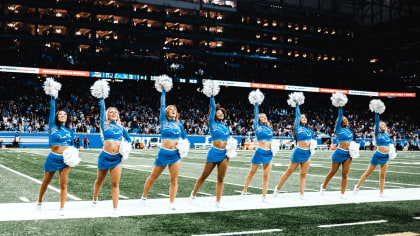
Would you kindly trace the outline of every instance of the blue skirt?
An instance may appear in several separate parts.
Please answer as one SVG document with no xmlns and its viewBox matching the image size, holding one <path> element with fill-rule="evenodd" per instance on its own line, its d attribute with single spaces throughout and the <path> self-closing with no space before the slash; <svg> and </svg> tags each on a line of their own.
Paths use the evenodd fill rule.
<svg viewBox="0 0 420 236">
<path fill-rule="evenodd" d="M 175 163 L 181 159 L 180 157 L 177 149 L 173 150 L 163 149 L 165 148 L 160 148 L 157 158 L 155 160 L 154 165 L 159 166 L 163 166 L 170 165 L 174 163 Z"/>
<path fill-rule="evenodd" d="M 373 165 L 382 165 L 388 162 L 389 160 L 389 155 L 387 154 L 382 153 L 376 150 L 370 161 L 370 164 Z"/>
<path fill-rule="evenodd" d="M 122 158 L 121 154 L 117 153 L 118 154 L 111 154 L 102 150 L 102 151 L 99 156 L 97 165 L 98 169 L 110 169 L 114 168 L 119 165 L 122 161 Z"/>
<path fill-rule="evenodd" d="M 264 164 L 269 163 L 272 159 L 273 155 L 271 151 L 272 150 L 265 150 L 261 148 L 258 148 L 254 154 L 254 155 L 251 161 L 252 164 Z"/>
<path fill-rule="evenodd" d="M 59 171 L 67 167 L 63 160 L 63 155 L 56 154 L 52 152 L 51 151 L 47 157 L 47 158 L 43 167 L 43 171 L 51 172 L 55 171 Z"/>
<path fill-rule="evenodd" d="M 302 149 L 298 147 L 297 146 L 292 154 L 291 158 L 290 158 L 292 163 L 301 163 L 307 161 L 310 157 L 311 156 L 310 149 Z"/>
<path fill-rule="evenodd" d="M 338 163 L 342 163 L 346 161 L 346 160 L 350 158 L 350 154 L 348 150 L 344 150 L 339 148 L 337 148 L 333 154 L 332 158 L 332 162 Z"/>
<path fill-rule="evenodd" d="M 206 161 L 209 162 L 215 163 L 216 162 L 220 162 L 224 160 L 227 156 L 226 155 L 226 149 L 220 149 L 213 147 L 209 150 Z"/>
</svg>

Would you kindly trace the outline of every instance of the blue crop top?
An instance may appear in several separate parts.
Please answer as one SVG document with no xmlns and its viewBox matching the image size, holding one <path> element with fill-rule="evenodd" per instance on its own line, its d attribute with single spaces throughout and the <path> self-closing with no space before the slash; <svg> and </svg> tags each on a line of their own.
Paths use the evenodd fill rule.
<svg viewBox="0 0 420 236">
<path fill-rule="evenodd" d="M 342 107 L 339 107 L 338 110 L 338 117 L 335 128 L 336 133 L 338 141 L 339 142 L 351 142 L 353 139 L 353 135 L 352 131 L 348 128 L 343 128 L 341 124 L 342 124 L 343 115 L 343 111 Z"/>
<path fill-rule="evenodd" d="M 214 96 L 211 96 L 210 100 L 211 110 L 210 108 L 209 123 L 210 133 L 213 140 L 213 141 L 216 140 L 227 141 L 230 135 L 230 131 L 228 126 L 225 126 L 223 122 L 219 121 L 215 121 L 216 110 L 216 106 Z"/>
<path fill-rule="evenodd" d="M 310 141 L 311 139 L 315 139 L 312 130 L 300 125 L 300 120 L 301 114 L 298 103 L 297 105 L 296 103 L 295 121 L 294 126 L 294 130 L 297 142 L 298 141 Z"/>
<path fill-rule="evenodd" d="M 50 145 L 71 146 L 73 145 L 74 136 L 74 132 L 70 129 L 66 128 L 64 124 L 59 127 L 57 127 L 55 123 L 55 100 L 52 96 L 51 99 L 50 107 L 49 128 L 49 141 Z"/>
<path fill-rule="evenodd" d="M 100 101 L 101 114 L 100 117 L 100 124 L 102 133 L 104 140 L 109 140 L 122 141 L 123 136 L 125 138 L 127 142 L 131 142 L 131 139 L 126 129 L 115 122 L 111 122 L 107 123 L 106 120 L 106 114 L 105 103 L 104 98 L 101 98 Z"/>
<path fill-rule="evenodd" d="M 393 143 L 389 135 L 384 132 L 380 132 L 379 127 L 380 120 L 379 115 L 378 113 L 375 113 L 375 134 L 376 146 L 388 146 L 388 145 Z"/>
<path fill-rule="evenodd" d="M 186 137 L 186 133 L 182 123 L 178 122 L 175 120 L 168 120 L 166 114 L 166 91 L 162 89 L 161 100 L 160 115 L 159 119 L 161 132 L 161 138 L 164 139 L 178 140 L 180 138 L 185 139 Z"/>
<path fill-rule="evenodd" d="M 259 122 L 259 111 L 258 104 L 255 104 L 254 107 L 254 129 L 257 139 L 257 141 L 272 141 L 273 133 L 273 129 L 264 124 L 262 126 Z"/>
</svg>

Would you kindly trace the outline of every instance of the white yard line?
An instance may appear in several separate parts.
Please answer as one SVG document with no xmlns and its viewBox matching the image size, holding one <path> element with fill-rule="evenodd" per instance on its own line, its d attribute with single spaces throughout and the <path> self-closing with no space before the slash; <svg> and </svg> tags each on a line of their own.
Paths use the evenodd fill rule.
<svg viewBox="0 0 420 236">
<path fill-rule="evenodd" d="M 311 192 L 305 193 L 306 198 L 303 200 L 299 200 L 299 193 L 288 193 L 280 194 L 278 198 L 268 195 L 267 202 L 262 202 L 259 194 L 244 196 L 223 196 L 220 208 L 215 207 L 215 196 L 197 196 L 193 203 L 189 197 L 175 199 L 176 210 L 171 210 L 168 206 L 169 202 L 167 197 L 163 198 L 148 199 L 146 205 L 142 205 L 140 199 L 124 200 L 120 200 L 118 209 L 120 217 L 127 216 L 150 215 L 181 214 L 188 213 L 219 212 L 262 209 L 280 209 L 300 207 L 335 205 L 356 203 L 385 202 L 420 200 L 420 188 L 413 188 L 411 189 L 392 189 L 386 190 L 387 198 L 382 198 L 378 196 L 377 190 L 361 190 L 357 196 L 350 194 L 346 194 L 346 199 L 340 199 L 340 191 L 329 191 L 324 196 L 320 196 L 318 192 Z M 66 202 L 66 215 L 61 217 L 58 213 L 58 208 L 59 202 L 47 202 L 43 203 L 41 211 L 37 210 L 32 203 L 12 203 L 0 204 L 0 222 L 5 221 L 39 220 L 46 219 L 68 219 L 109 217 L 113 216 L 112 200 L 98 201 L 96 208 L 91 208 L 91 201 L 74 201 Z M 340 223 L 339 225 L 329 225 L 321 227 L 331 227 L 345 225 Z M 365 222 L 347 223 L 353 225 L 367 223 Z"/>
<path fill-rule="evenodd" d="M 418 220 L 420 220 L 420 217 L 413 217 L 413 219 Z"/>
<path fill-rule="evenodd" d="M 283 230 L 281 229 L 269 229 L 265 230 L 249 231 L 237 232 L 219 233 L 214 234 L 210 234 L 192 235 L 193 236 L 218 236 L 235 235 L 253 234 L 269 233 L 274 232 L 280 232 Z"/>
<path fill-rule="evenodd" d="M 197 194 L 199 194 L 207 196 L 212 196 L 214 195 L 202 192 L 197 192 Z"/>
<path fill-rule="evenodd" d="M 338 224 L 324 225 L 320 225 L 317 227 L 322 228 L 328 228 L 333 227 L 346 226 L 359 225 L 372 224 L 385 223 L 389 221 L 387 220 L 378 220 L 376 221 L 368 221 L 358 222 L 348 223 Z"/>
<path fill-rule="evenodd" d="M 28 198 L 24 197 L 19 197 L 20 200 L 24 202 L 30 202 L 30 200 Z"/>
<path fill-rule="evenodd" d="M 160 194 L 156 194 L 158 195 L 169 198 L 170 196 L 166 194 L 164 194 L 158 193 Z"/>
<path fill-rule="evenodd" d="M 130 198 L 122 195 L 119 195 L 120 198 L 124 199 L 128 199 Z"/>
<path fill-rule="evenodd" d="M 39 184 L 42 184 L 42 181 L 36 179 L 24 174 L 14 170 L 5 166 L 0 164 L 0 168 L 1 167 L 5 169 L 10 171 L 11 172 L 26 178 L 31 180 Z M 81 199 L 73 195 L 68 193 L 67 196 L 68 197 L 74 200 L 81 200 Z M 60 190 L 50 185 L 48 185 L 48 189 L 49 188 L 54 191 L 60 193 Z"/>
</svg>

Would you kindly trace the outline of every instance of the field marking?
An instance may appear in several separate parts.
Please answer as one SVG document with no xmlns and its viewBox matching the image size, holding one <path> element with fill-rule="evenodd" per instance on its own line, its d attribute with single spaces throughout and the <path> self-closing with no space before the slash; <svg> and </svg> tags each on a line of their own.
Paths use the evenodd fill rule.
<svg viewBox="0 0 420 236">
<path fill-rule="evenodd" d="M 40 181 L 34 178 L 19 172 L 5 166 L 0 164 L 0 168 L 1 167 L 5 169 L 10 171 L 11 172 L 26 178 L 31 180 L 39 184 L 42 184 L 42 181 Z M 68 197 L 74 200 L 75 200 L 79 201 L 83 199 L 81 199 L 71 194 L 67 193 L 67 197 Z M 49 188 L 54 191 L 60 193 L 60 190 L 50 185 L 48 185 L 48 189 Z"/>
<path fill-rule="evenodd" d="M 119 197 L 124 199 L 128 199 L 130 198 L 122 195 L 119 195 Z"/>
<path fill-rule="evenodd" d="M 397 187 L 402 186 L 409 186 L 420 187 L 420 185 L 404 183 L 399 183 L 387 181 L 385 185 L 396 185 Z M 142 170 L 134 168 L 129 165 L 125 166 L 123 165 L 124 168 L 129 169 L 146 172 L 152 172 L 150 171 Z M 203 164 L 187 162 L 185 160 L 182 164 L 199 165 L 203 166 Z M 228 167 L 228 169 L 240 169 L 249 170 L 249 168 L 237 167 L 236 167 L 230 166 L 232 167 Z M 307 176 L 312 176 L 316 177 L 325 178 L 325 175 L 307 174 Z M 227 182 L 224 183 L 227 184 L 244 187 L 242 186 L 245 186 L 243 184 L 239 184 Z M 366 182 L 379 183 L 379 181 L 377 180 L 372 180 L 368 179 L 364 181 Z M 184 175 L 178 175 L 181 177 L 195 179 L 197 179 L 197 177 L 186 176 Z M 149 158 L 137 157 L 134 159 L 141 159 L 151 161 L 151 159 Z M 87 160 L 82 160 L 82 162 L 92 163 L 93 164 L 97 164 L 96 162 L 86 161 Z M 272 170 L 271 173 L 282 173 L 284 172 L 280 171 Z M 317 189 L 313 189 L 307 188 L 304 190 L 314 191 L 318 191 Z M 341 176 L 334 176 L 333 179 L 340 179 L 341 181 Z M 249 187 L 258 189 L 262 189 L 262 187 L 250 186 Z M 357 181 L 360 179 L 351 178 L 348 178 L 348 180 L 352 180 Z M 262 175 L 261 171 L 260 171 L 255 174 L 258 175 Z M 90 156 L 96 153 L 85 153 Z M 218 182 L 211 180 L 207 179 L 206 181 L 214 182 Z M 169 175 L 166 173 L 161 173 L 164 174 Z M 327 168 L 331 168 L 329 167 L 324 167 Z M 26 151 L 21 151 L 24 152 Z"/>
<path fill-rule="evenodd" d="M 28 198 L 24 197 L 19 197 L 20 200 L 24 202 L 30 202 L 30 200 Z"/>
<path fill-rule="evenodd" d="M 413 217 L 413 219 L 418 220 L 420 220 L 420 217 Z"/>
<path fill-rule="evenodd" d="M 197 194 L 199 194 L 208 196 L 212 196 L 214 195 L 202 192 L 197 192 Z"/>
<path fill-rule="evenodd" d="M 160 194 L 156 194 L 158 195 L 169 198 L 170 196 L 166 194 L 158 193 Z"/>
<path fill-rule="evenodd" d="M 324 225 L 320 225 L 317 227 L 322 228 L 328 228 L 332 227 L 347 226 L 357 225 L 372 224 L 385 223 L 389 221 L 387 220 L 378 220 L 376 221 L 366 221 L 360 222 L 348 223 L 338 224 Z"/>
<path fill-rule="evenodd" d="M 236 235 L 253 234 L 267 233 L 276 232 L 280 232 L 283 230 L 281 229 L 267 229 L 269 230 L 264 230 L 250 231 L 236 232 L 222 233 L 210 234 L 192 235 L 193 236 L 219 236 L 232 235 Z"/>
<path fill-rule="evenodd" d="M 119 217 L 130 216 L 161 215 L 170 214 L 239 211 L 246 210 L 283 209 L 287 208 L 320 206 L 378 202 L 392 202 L 401 201 L 420 200 L 420 188 L 414 188 L 410 189 L 399 189 L 387 190 L 387 198 L 378 197 L 378 190 L 366 190 L 360 191 L 358 195 L 347 194 L 345 199 L 340 199 L 340 191 L 329 192 L 321 197 L 318 192 L 306 193 L 305 200 L 299 200 L 299 193 L 290 193 L 280 194 L 278 198 L 268 195 L 268 202 L 261 202 L 261 195 L 236 196 L 223 196 L 222 200 L 222 204 L 220 208 L 214 206 L 215 200 L 215 196 L 197 196 L 192 204 L 190 197 L 178 198 L 175 199 L 176 210 L 169 209 L 168 204 L 168 198 L 152 198 L 147 200 L 147 205 L 142 205 L 140 199 L 122 200 L 119 201 Z M 91 201 L 74 201 L 66 202 L 66 213 L 64 217 L 57 214 L 59 202 L 47 202 L 43 203 L 41 212 L 35 208 L 32 203 L 10 203 L 0 204 L 0 222 L 7 221 L 37 220 L 48 219 L 72 219 L 113 217 L 112 199 L 104 201 L 99 201 L 97 205 L 93 210 L 91 207 Z M 350 223 L 351 224 L 363 224 L 360 222 Z M 331 224 L 327 227 L 333 227 Z"/>
</svg>

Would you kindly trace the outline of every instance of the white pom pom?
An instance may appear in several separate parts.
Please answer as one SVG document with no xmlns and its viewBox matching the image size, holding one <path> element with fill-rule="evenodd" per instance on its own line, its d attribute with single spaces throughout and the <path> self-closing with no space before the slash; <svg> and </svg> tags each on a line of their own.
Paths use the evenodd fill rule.
<svg viewBox="0 0 420 236">
<path fill-rule="evenodd" d="M 370 101 L 369 108 L 371 111 L 376 113 L 381 114 L 385 111 L 385 107 L 386 108 L 384 104 L 381 100 L 377 99 L 374 99 Z"/>
<path fill-rule="evenodd" d="M 258 88 L 257 90 L 251 91 L 248 97 L 249 101 L 252 105 L 258 104 L 258 105 L 262 104 L 262 103 L 264 99 L 264 95 Z"/>
<path fill-rule="evenodd" d="M 58 96 L 58 92 L 60 91 L 62 84 L 58 82 L 53 79 L 52 77 L 48 77 L 44 83 L 44 90 L 46 94 L 51 96 L 55 98 L 55 100 Z"/>
<path fill-rule="evenodd" d="M 178 139 L 178 143 L 176 147 L 178 150 L 180 157 L 182 158 L 187 156 L 189 151 L 190 145 L 190 143 L 188 139 Z"/>
<path fill-rule="evenodd" d="M 78 151 L 75 147 L 69 146 L 63 153 L 63 160 L 65 164 L 71 167 L 73 167 L 77 166 L 80 162 L 82 160 L 80 160 Z"/>
<path fill-rule="evenodd" d="M 172 78 L 166 75 L 160 75 L 162 76 L 157 76 L 155 82 L 155 89 L 156 87 L 157 91 L 162 92 L 162 90 L 166 90 L 164 91 L 168 92 L 172 89 L 173 85 Z"/>
<path fill-rule="evenodd" d="M 277 139 L 272 139 L 271 144 L 271 150 L 273 157 L 276 155 L 277 151 L 279 151 L 280 147 L 280 141 Z"/>
<path fill-rule="evenodd" d="M 236 157 L 237 155 L 236 149 L 238 144 L 237 140 L 234 138 L 233 137 L 229 137 L 228 141 L 227 139 L 226 152 L 226 156 L 230 158 Z"/>
<path fill-rule="evenodd" d="M 296 107 L 296 104 L 301 105 L 304 103 L 305 97 L 302 92 L 294 92 L 290 94 L 289 95 L 289 99 L 287 101 L 288 104 L 293 107 Z"/>
<path fill-rule="evenodd" d="M 360 144 L 353 141 L 351 141 L 349 147 L 349 151 L 350 157 L 355 158 L 359 158 L 360 154 L 359 155 Z"/>
<path fill-rule="evenodd" d="M 108 83 L 106 80 L 102 79 L 103 80 L 97 80 L 90 88 L 92 96 L 96 97 L 97 98 L 106 98 L 109 96 L 110 88 Z"/>
<path fill-rule="evenodd" d="M 220 87 L 217 81 L 211 80 L 206 80 L 203 85 L 203 87 L 202 91 L 205 95 L 209 97 L 214 96 L 215 96 L 219 93 L 220 89 Z"/>
<path fill-rule="evenodd" d="M 336 94 L 332 94 L 331 99 L 333 106 L 338 107 L 342 107 L 346 105 L 348 101 L 348 99 L 346 95 L 341 93 L 334 93 Z"/>
<path fill-rule="evenodd" d="M 389 144 L 389 153 L 388 151 L 389 159 L 393 160 L 392 159 L 396 158 L 397 154 L 395 147 L 393 144 Z"/>
<path fill-rule="evenodd" d="M 311 156 L 315 154 L 316 150 L 318 143 L 317 145 L 317 140 L 313 139 L 311 139 L 310 148 Z"/>
<path fill-rule="evenodd" d="M 129 153 L 131 152 L 132 148 L 131 144 L 125 140 L 120 143 L 119 153 L 122 155 L 123 158 L 121 159 L 125 160 L 129 158 Z"/>
</svg>

